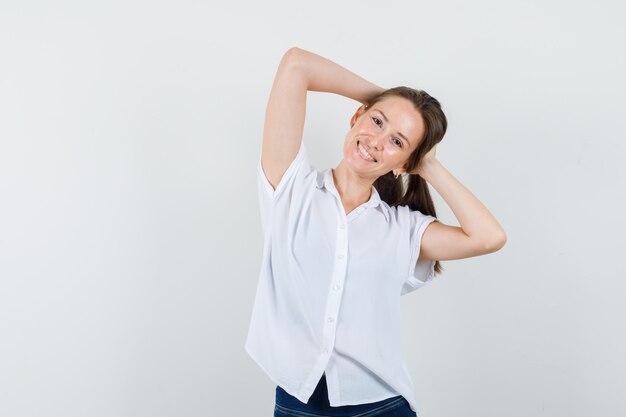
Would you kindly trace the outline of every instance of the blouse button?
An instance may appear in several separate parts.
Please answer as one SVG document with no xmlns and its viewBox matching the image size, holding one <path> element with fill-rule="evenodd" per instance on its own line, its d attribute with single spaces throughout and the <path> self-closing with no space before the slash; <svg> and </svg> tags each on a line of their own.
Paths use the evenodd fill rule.
<svg viewBox="0 0 626 417">
<path fill-rule="evenodd" d="M 334 290 L 339 290 L 340 286 L 337 284 L 336 283 L 333 287 Z"/>
<path fill-rule="evenodd" d="M 332 317 L 328 317 L 327 320 L 327 322 L 332 323 L 334 320 L 334 318 Z"/>
<path fill-rule="evenodd" d="M 343 259 L 345 257 L 343 256 L 345 255 L 342 254 L 338 255 L 339 260 L 340 259 Z"/>
<path fill-rule="evenodd" d="M 345 227 L 345 224 L 342 224 L 338 227 L 341 229 L 345 229 L 346 225 Z"/>
</svg>

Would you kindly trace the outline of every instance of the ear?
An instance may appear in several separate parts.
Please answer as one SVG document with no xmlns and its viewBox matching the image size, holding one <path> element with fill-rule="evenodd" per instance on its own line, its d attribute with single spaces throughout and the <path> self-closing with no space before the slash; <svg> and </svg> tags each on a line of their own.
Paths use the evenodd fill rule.
<svg viewBox="0 0 626 417">
<path fill-rule="evenodd" d="M 394 176 L 404 174 L 406 173 L 406 169 L 402 168 L 397 168 L 399 169 L 395 169 L 392 171 Z"/>
<path fill-rule="evenodd" d="M 408 172 L 406 168 L 406 164 L 408 163 L 408 160 L 407 160 L 404 165 L 401 166 L 397 168 L 392 171 L 394 176 L 397 174 L 398 175 L 405 174 Z"/>
<path fill-rule="evenodd" d="M 359 117 L 366 111 L 366 108 L 364 108 L 368 105 L 364 103 L 358 108 L 352 117 L 350 121 L 350 127 L 352 128 L 356 122 Z"/>
</svg>

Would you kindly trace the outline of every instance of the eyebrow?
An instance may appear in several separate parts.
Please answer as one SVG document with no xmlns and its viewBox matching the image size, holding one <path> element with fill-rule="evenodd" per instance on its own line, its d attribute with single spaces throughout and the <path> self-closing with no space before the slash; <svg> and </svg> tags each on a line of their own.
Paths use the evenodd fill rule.
<svg viewBox="0 0 626 417">
<path fill-rule="evenodd" d="M 406 141 L 408 146 L 410 146 L 410 142 L 408 140 L 402 133 L 398 131 L 397 133 L 400 137 Z M 386 116 L 381 110 L 377 109 L 372 109 L 377 111 L 380 113 L 387 123 L 389 122 Z"/>
</svg>

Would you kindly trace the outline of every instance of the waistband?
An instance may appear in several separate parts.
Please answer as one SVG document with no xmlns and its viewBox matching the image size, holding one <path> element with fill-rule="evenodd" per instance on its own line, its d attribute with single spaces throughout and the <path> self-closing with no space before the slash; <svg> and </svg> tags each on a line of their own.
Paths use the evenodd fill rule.
<svg viewBox="0 0 626 417">
<path fill-rule="evenodd" d="M 388 398 L 380 401 L 353 405 L 347 405 L 336 407 L 331 407 L 329 403 L 326 377 L 323 374 L 307 404 L 302 402 L 295 397 L 286 392 L 282 387 L 276 385 L 276 402 L 277 408 L 285 410 L 296 410 L 311 413 L 321 414 L 325 416 L 342 417 L 359 415 L 361 413 L 365 413 L 380 409 L 380 410 L 393 408 L 395 405 L 399 406 L 406 402 L 406 399 L 400 395 Z"/>
</svg>

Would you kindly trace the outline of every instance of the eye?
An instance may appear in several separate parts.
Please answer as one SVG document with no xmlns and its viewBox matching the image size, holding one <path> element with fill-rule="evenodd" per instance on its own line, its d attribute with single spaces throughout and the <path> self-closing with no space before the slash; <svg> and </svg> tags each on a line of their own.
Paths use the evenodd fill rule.
<svg viewBox="0 0 626 417">
<path fill-rule="evenodd" d="M 392 140 L 396 146 L 400 147 L 402 148 L 403 146 L 402 141 L 398 138 L 392 138 Z M 382 122 L 381 120 L 375 117 L 372 117 L 372 119 L 376 125 L 380 126 L 382 126 L 377 123 L 379 122 L 383 123 Z"/>
</svg>

